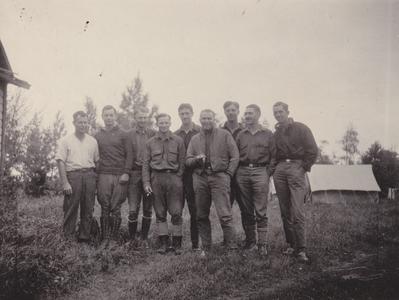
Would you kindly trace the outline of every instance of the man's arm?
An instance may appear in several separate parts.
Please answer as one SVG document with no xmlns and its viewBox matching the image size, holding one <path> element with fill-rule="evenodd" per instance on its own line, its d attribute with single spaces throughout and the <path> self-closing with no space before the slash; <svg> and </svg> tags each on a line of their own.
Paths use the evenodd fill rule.
<svg viewBox="0 0 399 300">
<path fill-rule="evenodd" d="M 236 144 L 232 135 L 228 133 L 226 136 L 226 142 L 229 154 L 230 154 L 230 158 L 228 167 L 226 171 L 230 176 L 231 177 L 233 177 L 238 166 L 239 162 L 239 152 Z"/>
<path fill-rule="evenodd" d="M 269 151 L 270 159 L 269 166 L 267 169 L 267 170 L 269 177 L 273 176 L 274 173 L 277 165 L 276 149 L 276 145 L 274 136 L 273 133 L 270 137 Z"/>
<path fill-rule="evenodd" d="M 64 161 L 63 161 L 60 159 L 57 160 L 57 165 L 59 172 L 60 179 L 63 191 L 66 195 L 71 195 L 72 193 L 72 188 L 69 182 L 68 181 L 66 173 L 66 167 Z"/>
<path fill-rule="evenodd" d="M 182 176 L 184 172 L 185 164 L 186 148 L 185 150 L 184 142 L 182 139 L 178 139 L 180 140 L 179 145 L 178 151 L 179 151 L 178 155 L 179 163 L 179 167 L 177 173 L 178 176 Z"/>
<path fill-rule="evenodd" d="M 146 193 L 150 193 L 152 192 L 150 180 L 150 167 L 151 151 L 149 141 L 147 141 L 146 144 L 144 154 L 144 160 L 142 168 L 142 175 L 143 187 Z"/>
<path fill-rule="evenodd" d="M 129 133 L 124 133 L 123 144 L 125 151 L 125 159 L 124 172 L 120 177 L 119 182 L 123 184 L 128 182 L 129 180 L 129 174 L 132 168 L 133 162 L 133 154 L 132 145 Z"/>
<path fill-rule="evenodd" d="M 309 172 L 310 171 L 312 166 L 315 162 L 317 158 L 318 150 L 318 148 L 313 135 L 310 129 L 305 125 L 304 124 L 303 131 L 303 140 L 305 153 L 303 161 L 303 166 L 305 170 L 305 171 Z"/>
</svg>

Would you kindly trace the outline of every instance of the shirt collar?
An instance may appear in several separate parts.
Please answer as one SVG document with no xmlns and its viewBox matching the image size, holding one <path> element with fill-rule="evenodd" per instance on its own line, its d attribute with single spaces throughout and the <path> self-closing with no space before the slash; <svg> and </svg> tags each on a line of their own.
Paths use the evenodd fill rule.
<svg viewBox="0 0 399 300">
<path fill-rule="evenodd" d="M 187 133 L 191 131 L 194 131 L 199 132 L 200 130 L 200 126 L 197 125 L 193 122 L 191 125 L 191 126 L 187 132 Z M 183 126 L 181 126 L 178 130 L 179 134 L 181 132 L 186 132 L 183 128 Z"/>
<path fill-rule="evenodd" d="M 242 123 L 239 122 L 238 125 L 239 126 L 232 131 L 230 129 L 227 125 L 228 122 L 227 121 L 223 124 L 222 128 L 228 130 L 228 131 L 233 133 L 238 130 L 241 130 L 245 128 Z"/>
<path fill-rule="evenodd" d="M 261 131 L 265 131 L 265 128 L 260 124 L 258 124 L 254 133 L 253 134 L 257 134 L 256 133 Z M 241 130 L 244 132 L 248 132 L 252 134 L 252 133 L 249 129 L 250 128 L 246 127 Z"/>
<path fill-rule="evenodd" d="M 164 139 L 166 139 L 167 140 L 172 138 L 172 134 L 171 131 L 168 131 L 166 134 Z M 157 139 L 161 139 L 162 141 L 163 137 L 162 135 L 161 137 L 161 134 L 158 130 L 155 135 L 155 136 Z"/>
<path fill-rule="evenodd" d="M 106 130 L 106 128 L 105 127 L 101 127 L 101 130 L 105 132 L 109 132 L 118 130 L 119 128 L 118 124 L 114 125 L 110 130 Z"/>
<path fill-rule="evenodd" d="M 280 123 L 276 123 L 275 128 L 276 130 L 280 130 L 284 131 L 290 128 L 294 122 L 293 118 L 288 118 L 288 121 L 286 125 L 284 125 Z"/>
</svg>

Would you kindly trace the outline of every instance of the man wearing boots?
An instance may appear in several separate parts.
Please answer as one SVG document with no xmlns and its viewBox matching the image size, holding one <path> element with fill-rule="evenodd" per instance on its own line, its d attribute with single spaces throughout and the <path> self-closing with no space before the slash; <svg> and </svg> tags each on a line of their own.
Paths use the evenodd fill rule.
<svg viewBox="0 0 399 300">
<path fill-rule="evenodd" d="M 88 121 L 87 114 L 81 110 L 73 114 L 73 124 L 75 128 L 75 132 L 60 141 L 55 158 L 58 166 L 61 182 L 65 196 L 63 208 L 64 212 L 63 230 L 64 234 L 67 239 L 74 237 L 78 212 L 80 205 L 80 222 L 78 240 L 85 243 L 90 242 L 90 231 L 95 201 L 96 181 L 97 176 L 95 172 L 95 167 L 99 157 L 98 146 L 97 142 L 94 138 L 87 134 Z"/>
<path fill-rule="evenodd" d="M 213 201 L 223 232 L 225 245 L 227 249 L 236 249 L 235 235 L 235 231 L 232 218 L 232 209 L 229 198 L 230 187 L 230 183 L 238 164 L 239 155 L 237 147 L 232 135 L 225 130 L 215 127 L 215 114 L 212 110 L 206 109 L 201 112 L 200 116 L 200 120 L 202 127 L 200 133 L 196 135 L 192 138 L 187 151 L 186 163 L 187 167 L 194 169 L 193 180 L 197 213 L 197 221 L 203 249 L 208 252 L 212 245 L 212 239 L 211 226 L 209 218 L 210 208 Z"/>
<path fill-rule="evenodd" d="M 95 137 L 98 143 L 100 158 L 98 168 L 98 175 L 97 193 L 99 203 L 101 206 L 101 217 L 100 219 L 103 239 L 102 246 L 107 247 L 110 241 L 114 242 L 118 239 L 121 220 L 121 206 L 126 198 L 130 171 L 132 167 L 132 149 L 128 133 L 120 129 L 116 122 L 116 111 L 113 106 L 107 105 L 102 109 L 102 116 L 105 127 L 100 129 Z"/>
<path fill-rule="evenodd" d="M 318 149 L 316 142 L 311 131 L 307 126 L 288 117 L 289 115 L 288 105 L 282 102 L 278 102 L 273 105 L 273 113 L 277 121 L 274 137 L 276 148 L 276 166 L 272 166 L 272 173 L 275 168 L 273 177 L 277 195 L 278 196 L 285 235 L 288 247 L 284 252 L 287 254 L 295 254 L 300 262 L 308 263 L 309 259 L 306 253 L 305 230 L 305 221 L 304 204 L 306 192 L 306 184 L 305 173 L 309 172 L 317 157 Z"/>
<path fill-rule="evenodd" d="M 143 188 L 142 173 L 142 168 L 144 160 L 145 147 L 146 141 L 155 135 L 155 131 L 149 128 L 148 127 L 148 122 L 149 112 L 147 108 L 139 108 L 135 113 L 134 118 L 136 123 L 130 134 L 133 153 L 133 165 L 128 190 L 128 202 L 129 206 L 128 225 L 130 239 L 135 245 L 139 211 L 142 201 L 142 213 L 141 238 L 144 248 L 149 249 L 148 240 L 148 235 L 151 223 L 152 215 L 152 195 L 145 195 Z"/>
<path fill-rule="evenodd" d="M 247 106 L 244 115 L 246 127 L 238 135 L 236 140 L 238 149 L 240 154 L 240 161 L 236 176 L 242 203 L 240 206 L 242 218 L 242 222 L 246 237 L 244 249 L 249 250 L 258 250 L 261 255 L 267 255 L 266 240 L 268 218 L 267 217 L 267 205 L 269 176 L 268 171 L 274 152 L 273 135 L 271 131 L 262 127 L 259 123 L 261 112 L 258 105 L 252 104 Z M 257 232 L 258 240 L 256 237 Z"/>
<path fill-rule="evenodd" d="M 156 116 L 156 123 L 159 129 L 155 136 L 148 140 L 146 144 L 145 158 L 142 171 L 143 175 L 143 184 L 145 193 L 154 193 L 154 206 L 158 227 L 159 240 L 161 245 L 158 253 L 165 254 L 168 250 L 169 238 L 169 234 L 167 222 L 167 213 L 171 214 L 172 232 L 172 250 L 177 254 L 181 254 L 182 234 L 183 185 L 182 182 L 182 176 L 184 171 L 185 149 L 183 140 L 178 136 L 170 132 L 171 118 L 168 114 L 160 114 Z"/>
<path fill-rule="evenodd" d="M 195 196 L 194 192 L 192 175 L 193 175 L 192 169 L 186 167 L 183 176 L 183 185 L 184 197 L 187 202 L 188 207 L 190 215 L 190 231 L 192 246 L 193 251 L 199 251 L 199 237 L 196 218 Z M 174 133 L 183 139 L 186 150 L 192 137 L 200 132 L 200 127 L 192 122 L 193 110 L 192 105 L 188 103 L 184 103 L 179 106 L 178 110 L 179 116 L 182 122 L 181 127 Z"/>
</svg>

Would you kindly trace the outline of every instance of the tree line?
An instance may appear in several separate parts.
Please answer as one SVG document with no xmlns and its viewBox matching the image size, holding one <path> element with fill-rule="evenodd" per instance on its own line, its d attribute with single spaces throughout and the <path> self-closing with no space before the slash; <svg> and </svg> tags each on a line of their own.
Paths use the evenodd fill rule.
<svg viewBox="0 0 399 300">
<path fill-rule="evenodd" d="M 25 100 L 18 91 L 8 101 L 8 109 L 6 117 L 5 152 L 5 176 L 11 178 L 17 186 L 22 187 L 28 195 L 41 196 L 47 190 L 57 190 L 57 175 L 55 157 L 57 141 L 66 134 L 65 124 L 61 112 L 57 112 L 50 126 L 43 127 L 43 114 L 35 113 L 27 123 L 23 123 L 23 118 L 27 111 L 27 105 Z M 325 149 L 329 144 L 327 140 L 320 141 L 318 158 L 316 164 L 371 164 L 375 177 L 382 191 L 382 196 L 386 196 L 389 188 L 396 188 L 399 184 L 399 164 L 398 153 L 393 150 L 384 149 L 380 143 L 376 141 L 363 154 L 358 150 L 359 140 L 357 131 L 354 126 L 350 124 L 339 142 L 343 151 L 344 156 L 328 155 Z M 149 96 L 144 92 L 141 78 L 137 76 L 121 95 L 117 120 L 119 125 L 127 130 L 135 126 L 134 121 L 134 112 L 141 107 L 149 108 L 151 121 L 158 111 L 158 107 L 153 104 L 150 108 Z M 97 108 L 94 102 L 90 97 L 86 97 L 83 104 L 89 120 L 89 134 L 94 135 L 101 125 L 97 120 Z"/>
</svg>

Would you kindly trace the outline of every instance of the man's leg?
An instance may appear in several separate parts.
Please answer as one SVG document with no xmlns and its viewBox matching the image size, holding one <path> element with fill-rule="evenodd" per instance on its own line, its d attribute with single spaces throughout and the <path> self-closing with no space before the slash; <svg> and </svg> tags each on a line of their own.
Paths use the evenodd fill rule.
<svg viewBox="0 0 399 300">
<path fill-rule="evenodd" d="M 121 222 L 121 207 L 124 201 L 126 200 L 128 184 L 120 184 L 119 180 L 121 175 L 112 175 L 113 185 L 113 189 L 110 201 L 111 207 L 110 215 L 111 215 L 113 221 L 112 226 L 112 238 L 117 241 L 119 237 L 119 233 Z"/>
<path fill-rule="evenodd" d="M 148 234 L 150 229 L 152 218 L 152 212 L 154 196 L 150 194 L 150 195 L 142 196 L 143 202 L 143 211 L 142 220 L 141 237 L 144 242 L 148 239 Z M 146 247 L 148 247 L 148 245 L 146 242 Z"/>
<path fill-rule="evenodd" d="M 91 230 L 94 207 L 95 202 L 96 182 L 96 175 L 94 171 L 91 171 L 83 174 L 84 194 L 81 198 L 80 209 L 80 214 L 81 222 L 80 220 L 79 238 L 80 240 L 89 241 L 90 239 L 90 234 Z"/>
<path fill-rule="evenodd" d="M 158 251 L 159 253 L 164 254 L 167 252 L 168 242 L 169 239 L 167 221 L 167 211 L 166 190 L 164 184 L 164 178 L 161 176 L 165 175 L 161 173 L 152 173 L 151 178 L 151 185 L 154 195 L 154 208 L 156 216 L 156 221 L 158 228 L 158 234 L 161 245 Z"/>
<path fill-rule="evenodd" d="M 305 250 L 306 246 L 305 233 L 305 224 L 304 201 L 306 192 L 305 171 L 300 164 L 295 162 L 291 164 L 288 177 L 288 182 L 291 196 L 291 200 L 293 219 L 293 228 L 295 235 L 296 245 L 296 249 L 298 253 Z"/>
<path fill-rule="evenodd" d="M 69 239 L 75 237 L 76 224 L 80 200 L 83 190 L 83 185 L 82 187 L 83 182 L 82 175 L 78 172 L 69 172 L 67 175 L 68 182 L 69 182 L 72 188 L 72 195 L 65 195 L 64 198 L 63 209 L 64 213 L 63 228 L 64 236 Z"/>
<path fill-rule="evenodd" d="M 232 249 L 236 248 L 235 233 L 232 216 L 232 212 L 231 205 L 229 201 L 230 178 L 228 174 L 220 172 L 221 173 L 216 173 L 209 176 L 209 181 L 211 192 L 212 201 L 214 202 L 216 211 L 220 222 L 223 232 L 225 244 L 228 248 Z"/>
<path fill-rule="evenodd" d="M 265 255 L 267 254 L 267 250 L 266 246 L 267 242 L 267 228 L 268 224 L 267 211 L 267 207 L 269 184 L 269 177 L 267 173 L 265 168 L 258 168 L 253 171 L 252 181 L 253 191 L 253 199 L 255 210 L 257 227 L 258 239 L 258 248 L 261 254 Z"/>
<path fill-rule="evenodd" d="M 197 222 L 199 234 L 202 243 L 202 247 L 206 250 L 210 249 L 212 245 L 212 239 L 211 226 L 209 218 L 210 209 L 211 205 L 211 197 L 209 188 L 208 183 L 208 175 L 201 176 L 194 173 L 193 176 L 193 182 L 195 193 L 195 197 L 197 216 Z"/>
<path fill-rule="evenodd" d="M 199 238 L 198 227 L 196 217 L 196 213 L 195 196 L 193 184 L 192 173 L 185 173 L 183 178 L 184 194 L 186 200 L 190 216 L 190 234 L 192 246 L 192 249 L 195 250 L 199 249 Z"/>
<path fill-rule="evenodd" d="M 252 185 L 251 176 L 251 169 L 244 167 L 240 167 L 237 172 L 236 178 L 240 193 L 240 201 L 237 201 L 240 205 L 243 229 L 244 229 L 246 237 L 244 248 L 249 249 L 256 247 L 256 220 L 255 220 Z"/>
<path fill-rule="evenodd" d="M 136 171 L 136 170 L 132 172 L 129 182 L 128 191 L 129 216 L 128 214 L 128 226 L 130 239 L 134 240 L 136 236 L 138 220 L 138 216 L 142 194 L 142 188 L 141 171 Z"/>
<path fill-rule="evenodd" d="M 176 253 L 176 254 L 180 254 L 182 242 L 182 213 L 184 200 L 183 197 L 183 191 L 182 178 L 174 174 L 169 176 L 164 180 L 167 180 L 167 205 L 170 216 L 171 214 L 172 232 L 172 246 Z"/>
<path fill-rule="evenodd" d="M 273 176 L 276 191 L 279 202 L 281 214 L 286 240 L 290 248 L 295 248 L 295 237 L 293 227 L 293 221 L 291 209 L 291 196 L 288 184 L 287 173 L 287 167 L 285 162 L 283 162 L 278 164 L 275 172 Z"/>
<path fill-rule="evenodd" d="M 111 205 L 110 201 L 112 194 L 112 180 L 111 175 L 107 174 L 98 174 L 97 191 L 97 199 L 101 207 L 101 215 L 100 219 L 102 235 L 102 241 L 103 239 L 102 245 L 107 246 L 110 238 L 111 232 L 111 224 L 112 222 L 110 214 L 111 210 Z"/>
</svg>

